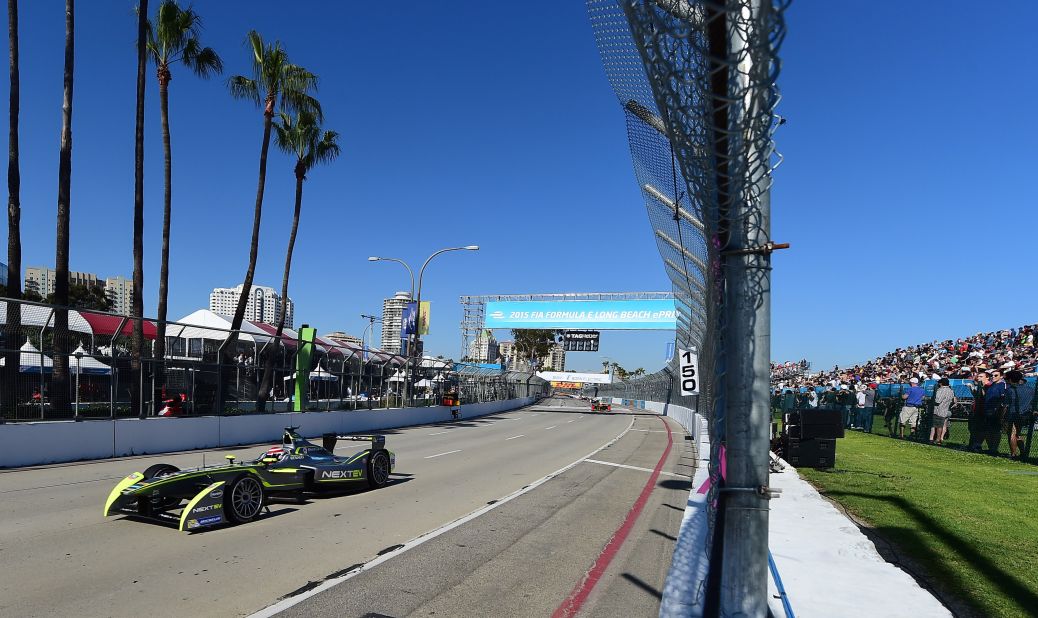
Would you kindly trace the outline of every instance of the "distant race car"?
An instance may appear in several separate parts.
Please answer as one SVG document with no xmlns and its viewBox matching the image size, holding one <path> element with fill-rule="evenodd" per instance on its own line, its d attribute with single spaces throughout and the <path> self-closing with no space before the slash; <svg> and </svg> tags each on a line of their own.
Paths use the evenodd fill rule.
<svg viewBox="0 0 1038 618">
<path fill-rule="evenodd" d="M 298 427 L 285 427 L 282 444 L 271 447 L 257 460 L 236 462 L 234 455 L 227 455 L 228 463 L 224 465 L 181 470 L 170 464 L 156 464 L 142 472 L 134 472 L 119 482 L 109 495 L 104 508 L 104 517 L 118 513 L 140 516 L 177 524 L 180 530 L 196 530 L 225 523 L 246 523 L 257 517 L 271 495 L 289 495 L 301 500 L 305 494 L 346 484 L 365 483 L 372 488 L 385 487 L 395 466 L 395 454 L 385 448 L 385 435 L 351 436 L 323 434 L 323 446 L 315 445 L 297 434 Z M 371 441 L 371 447 L 345 457 L 333 455 L 336 442 L 340 440 Z"/>
<path fill-rule="evenodd" d="M 611 404 L 605 400 L 601 399 L 591 399 L 591 411 L 611 411 Z"/>
</svg>

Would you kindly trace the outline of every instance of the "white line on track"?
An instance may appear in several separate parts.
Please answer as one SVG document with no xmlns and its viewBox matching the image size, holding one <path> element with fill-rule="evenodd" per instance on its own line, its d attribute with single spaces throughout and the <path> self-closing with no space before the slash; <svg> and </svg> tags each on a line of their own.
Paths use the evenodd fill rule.
<svg viewBox="0 0 1038 618">
<path fill-rule="evenodd" d="M 345 574 L 327 580 L 312 589 L 269 606 L 253 614 L 248 618 L 269 618 L 312 597 L 344 582 L 363 572 L 371 569 L 386 561 L 456 528 L 534 489 L 574 467 L 621 439 L 631 428 L 634 423 L 633 417 L 627 428 L 617 436 L 585 456 L 537 480 L 514 492 L 505 496 L 491 504 L 480 508 L 463 517 L 410 540 L 397 549 L 382 555 Z"/>
<path fill-rule="evenodd" d="M 449 431 L 441 431 L 443 432 L 438 432 L 427 434 L 430 436 L 441 435 L 449 433 Z"/>
<path fill-rule="evenodd" d="M 429 456 L 423 458 L 428 459 L 438 457 L 445 455 L 461 452 L 460 448 L 459 450 L 454 450 Z"/>
<path fill-rule="evenodd" d="M 513 436 L 506 439 L 506 441 L 515 439 L 523 437 L 525 437 L 525 435 L 523 434 L 518 434 L 520 435 Z"/>
<path fill-rule="evenodd" d="M 565 421 L 568 423 L 571 423 L 575 421 L 573 420 L 577 420 L 576 419 L 572 419 L 572 420 Z"/>
<path fill-rule="evenodd" d="M 550 427 L 546 427 L 545 430 L 550 430 L 555 428 L 558 426 L 548 426 Z"/>
<path fill-rule="evenodd" d="M 591 459 L 584 459 L 585 462 L 611 466 L 627 469 L 642 471 L 651 473 L 655 470 L 647 468 L 628 465 Z M 661 471 L 659 474 L 686 478 L 690 478 L 686 475 L 685 475 Z"/>
</svg>

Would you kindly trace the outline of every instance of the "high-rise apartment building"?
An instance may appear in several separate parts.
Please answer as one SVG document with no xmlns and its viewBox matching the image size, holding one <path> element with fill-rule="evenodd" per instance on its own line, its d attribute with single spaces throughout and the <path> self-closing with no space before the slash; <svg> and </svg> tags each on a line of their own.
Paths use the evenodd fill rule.
<svg viewBox="0 0 1038 618">
<path fill-rule="evenodd" d="M 27 267 L 25 273 L 24 290 L 34 292 L 45 298 L 55 292 L 56 273 L 53 268 L 43 267 Z M 97 274 L 75 271 L 69 271 L 69 285 L 82 285 L 90 287 L 102 287 Z"/>
<path fill-rule="evenodd" d="M 250 291 L 244 318 L 249 321 L 262 322 L 276 326 L 282 303 L 282 297 L 271 287 L 253 285 Z M 227 316 L 232 316 L 237 308 L 237 304 L 243 288 L 242 284 L 232 288 L 215 288 L 210 295 L 209 309 L 214 313 Z M 294 319 L 294 303 L 289 297 L 285 302 L 285 326 L 293 329 Z"/>
<path fill-rule="evenodd" d="M 469 344 L 468 356 L 470 361 L 481 363 L 495 363 L 500 355 L 499 346 L 491 330 L 487 329 L 479 333 Z"/>
<path fill-rule="evenodd" d="M 565 371 L 565 365 L 566 353 L 564 347 L 560 344 L 554 344 L 546 357 L 542 359 L 541 366 L 545 371 Z"/>
<path fill-rule="evenodd" d="M 112 304 L 112 311 L 120 314 L 127 315 L 131 314 L 133 287 L 132 280 L 121 276 L 106 278 L 104 286 L 105 293 Z"/>
<path fill-rule="evenodd" d="M 382 318 L 381 343 L 381 350 L 395 354 L 400 354 L 402 350 L 401 339 L 401 327 L 403 311 L 411 300 L 410 293 L 401 291 L 396 293 L 394 297 L 384 300 Z"/>
</svg>

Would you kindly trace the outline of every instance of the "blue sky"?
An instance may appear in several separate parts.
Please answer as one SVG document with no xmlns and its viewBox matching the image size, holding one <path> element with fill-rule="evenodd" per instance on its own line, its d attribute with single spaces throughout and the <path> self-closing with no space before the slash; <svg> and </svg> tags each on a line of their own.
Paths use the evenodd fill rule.
<svg viewBox="0 0 1038 618">
<path fill-rule="evenodd" d="M 174 193 L 170 314 L 174 319 L 206 305 L 212 287 L 236 285 L 245 270 L 261 130 L 260 110 L 227 95 L 225 77 L 249 70 L 243 38 L 249 28 L 283 42 L 293 61 L 319 74 L 327 127 L 340 132 L 343 155 L 334 164 L 314 170 L 306 184 L 291 290 L 299 322 L 360 334 L 365 324 L 358 314 L 380 312 L 382 299 L 409 285 L 402 266 L 365 261 L 372 254 L 400 257 L 416 266 L 441 246 L 480 244 L 481 252 L 443 255 L 428 268 L 422 297 L 433 302 L 429 352 L 458 356 L 459 295 L 567 291 L 655 291 L 669 288 L 633 176 L 621 111 L 605 79 L 583 2 L 485 3 L 323 3 L 257 1 L 253 3 L 197 1 L 193 7 L 205 18 L 204 40 L 224 57 L 226 76 L 202 82 L 176 66 L 171 87 Z M 790 7 L 781 81 L 786 124 L 777 137 L 786 161 L 775 176 L 773 236 L 794 246 L 774 258 L 773 359 L 809 358 L 819 365 L 861 360 L 902 344 L 1029 322 L 1035 294 L 1017 269 L 1031 260 L 1032 196 L 1025 185 L 1034 157 L 1035 125 L 1025 110 L 1038 88 L 1020 64 L 1038 51 L 1029 28 L 1038 10 L 1023 1 L 999 12 L 1012 19 L 978 19 L 975 7 L 957 1 L 930 15 L 931 6 L 899 6 L 899 18 L 875 3 L 799 1 Z M 135 21 L 132 2 L 79 2 L 72 193 L 72 268 L 107 275 L 132 273 L 131 247 Z M 63 1 L 36 0 L 21 3 L 23 265 L 53 264 L 63 42 Z M 291 160 L 271 152 L 257 283 L 279 287 L 292 201 Z M 161 225 L 162 161 L 156 84 L 148 68 L 145 309 L 154 314 Z M 601 355 L 650 371 L 662 366 L 666 334 L 606 333 L 600 354 L 574 354 L 568 363 L 574 369 L 600 367 Z M 7 101 L 7 79 L 2 79 L 0 101 Z"/>
</svg>

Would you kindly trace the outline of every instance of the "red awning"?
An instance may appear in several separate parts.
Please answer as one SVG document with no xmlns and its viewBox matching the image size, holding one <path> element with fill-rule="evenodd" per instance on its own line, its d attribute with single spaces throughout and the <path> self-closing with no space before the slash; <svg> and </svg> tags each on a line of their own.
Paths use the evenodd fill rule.
<svg viewBox="0 0 1038 618">
<path fill-rule="evenodd" d="M 89 325 L 94 335 L 114 336 L 121 323 L 123 327 L 119 334 L 129 336 L 133 333 L 134 320 L 120 316 L 109 315 L 80 310 L 79 312 L 83 318 Z M 143 334 L 146 339 L 155 339 L 157 335 L 157 329 L 155 323 L 143 319 Z"/>
<path fill-rule="evenodd" d="M 255 321 L 249 321 L 249 323 L 272 337 L 276 334 L 277 330 L 275 326 L 263 322 Z M 283 344 L 288 348 L 296 349 L 297 345 L 297 340 L 289 336 L 283 331 L 281 336 Z"/>
</svg>

